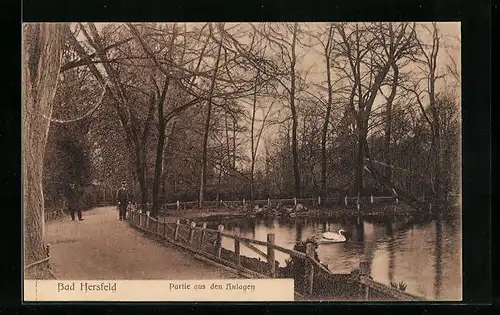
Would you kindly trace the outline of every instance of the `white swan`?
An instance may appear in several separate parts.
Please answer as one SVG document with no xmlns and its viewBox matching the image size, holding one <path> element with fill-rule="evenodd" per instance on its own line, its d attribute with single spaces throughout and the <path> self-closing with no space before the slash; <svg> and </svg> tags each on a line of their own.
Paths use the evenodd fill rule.
<svg viewBox="0 0 500 315">
<path fill-rule="evenodd" d="M 342 229 L 340 229 L 337 233 L 328 231 L 321 234 L 322 235 L 322 239 L 327 242 L 346 242 L 346 238 L 342 233 L 346 231 Z"/>
</svg>

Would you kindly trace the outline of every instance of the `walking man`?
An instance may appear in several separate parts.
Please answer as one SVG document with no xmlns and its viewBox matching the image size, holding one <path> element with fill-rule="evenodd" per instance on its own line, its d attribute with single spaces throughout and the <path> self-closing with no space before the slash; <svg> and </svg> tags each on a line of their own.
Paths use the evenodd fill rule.
<svg viewBox="0 0 500 315">
<path fill-rule="evenodd" d="M 67 202 L 68 206 L 72 220 L 73 221 L 75 221 L 75 212 L 77 212 L 78 218 L 81 221 L 83 221 L 80 200 L 79 192 L 75 184 L 76 183 L 71 183 L 67 191 L 67 196 L 66 194 Z"/>
<path fill-rule="evenodd" d="M 118 190 L 116 199 L 117 199 L 119 211 L 119 221 L 125 220 L 126 216 L 126 212 L 129 199 L 129 195 L 128 190 L 127 190 L 125 181 L 122 181 L 121 186 Z"/>
</svg>

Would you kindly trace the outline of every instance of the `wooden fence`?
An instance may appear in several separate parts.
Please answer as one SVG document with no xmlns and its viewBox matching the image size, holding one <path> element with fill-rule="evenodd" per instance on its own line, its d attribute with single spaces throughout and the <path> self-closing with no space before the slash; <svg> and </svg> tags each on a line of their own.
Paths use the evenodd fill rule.
<svg viewBox="0 0 500 315">
<path fill-rule="evenodd" d="M 362 205 L 371 204 L 399 203 L 399 199 L 397 197 L 389 196 L 381 196 L 353 197 L 346 196 L 342 197 L 324 198 L 319 197 L 301 198 L 277 199 L 264 199 L 254 200 L 254 205 L 262 206 L 275 207 L 279 205 L 288 206 L 294 206 L 298 204 L 314 207 L 337 205 L 354 206 L 358 204 Z M 242 206 L 249 205 L 251 201 L 243 199 L 244 200 L 234 200 L 228 201 L 224 200 L 208 201 L 203 202 L 206 208 L 232 208 Z M 172 203 L 163 203 L 161 207 L 162 211 L 194 209 L 199 207 L 199 201 L 177 201 Z"/>
<path fill-rule="evenodd" d="M 128 212 L 128 219 L 131 224 L 138 229 L 189 251 L 197 258 L 248 278 L 287 278 L 291 277 L 295 279 L 295 290 L 299 297 L 325 297 L 352 300 L 421 300 L 421 299 L 398 290 L 373 281 L 369 277 L 369 272 L 364 261 L 360 265 L 360 274 L 335 274 L 315 259 L 315 249 L 313 244 L 308 243 L 304 252 L 289 249 L 276 244 L 274 234 L 268 234 L 266 241 L 245 238 L 238 235 L 224 232 L 224 225 L 219 225 L 217 230 L 209 229 L 204 222 L 201 226 L 193 221 L 183 225 L 178 219 L 176 223 L 170 223 L 150 217 L 148 213 L 144 213 L 131 208 Z M 288 255 L 303 268 L 295 269 L 290 272 L 289 266 L 281 267 L 275 258 L 278 251 Z M 243 245 L 258 254 L 263 260 L 240 255 Z M 234 246 L 232 251 L 222 247 L 222 238 L 227 238 L 233 240 Z M 263 246 L 266 250 L 261 250 L 256 246 Z"/>
</svg>

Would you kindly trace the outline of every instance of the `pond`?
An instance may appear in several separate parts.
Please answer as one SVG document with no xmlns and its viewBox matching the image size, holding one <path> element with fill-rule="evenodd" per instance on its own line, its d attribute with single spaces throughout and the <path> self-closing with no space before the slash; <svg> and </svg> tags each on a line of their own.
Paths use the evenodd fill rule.
<svg viewBox="0 0 500 315">
<path fill-rule="evenodd" d="M 369 261 L 371 268 L 371 275 L 375 281 L 386 284 L 403 282 L 407 284 L 406 292 L 434 300 L 462 300 L 462 261 L 461 257 L 462 239 L 461 227 L 458 219 L 424 221 L 404 220 L 393 217 L 387 217 L 383 219 L 372 220 L 366 219 L 361 220 L 353 219 L 274 218 L 230 219 L 219 222 L 225 225 L 225 232 L 234 233 L 237 227 L 240 231 L 240 236 L 265 241 L 268 233 L 275 233 L 275 244 L 292 249 L 297 240 L 304 240 L 316 233 L 328 230 L 336 231 L 341 228 L 347 231 L 347 242 L 343 243 L 319 245 L 318 252 L 320 261 L 325 264 L 334 272 L 349 272 L 358 267 L 361 260 Z M 241 255 L 258 258 L 258 254 L 242 245 Z M 234 251 L 234 240 L 223 237 L 222 246 Z M 278 251 L 275 255 L 281 266 L 285 266 L 285 261 L 289 256 Z M 264 251 L 265 247 L 257 246 Z"/>
</svg>

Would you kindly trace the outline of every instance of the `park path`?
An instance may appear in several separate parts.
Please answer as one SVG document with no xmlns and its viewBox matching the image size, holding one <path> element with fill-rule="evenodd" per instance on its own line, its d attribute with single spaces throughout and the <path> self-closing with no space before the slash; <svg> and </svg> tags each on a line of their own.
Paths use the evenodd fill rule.
<svg viewBox="0 0 500 315">
<path fill-rule="evenodd" d="M 81 280 L 85 279 L 106 280 L 133 280 L 166 279 L 173 280 L 196 279 L 217 279 L 238 278 L 235 275 L 204 262 L 197 260 L 190 255 L 169 245 L 165 245 L 147 237 L 135 229 L 126 221 L 118 221 L 118 213 L 115 207 L 101 207 L 83 212 L 84 221 L 71 221 L 69 216 L 49 222 L 46 227 L 45 243 L 50 245 L 51 263 L 53 274 L 59 279 L 68 279 Z"/>
</svg>

